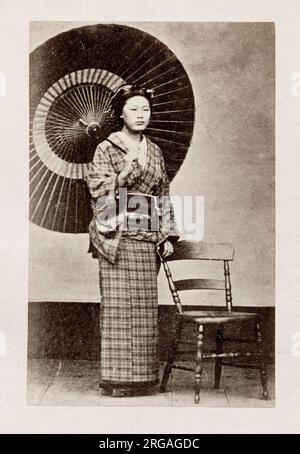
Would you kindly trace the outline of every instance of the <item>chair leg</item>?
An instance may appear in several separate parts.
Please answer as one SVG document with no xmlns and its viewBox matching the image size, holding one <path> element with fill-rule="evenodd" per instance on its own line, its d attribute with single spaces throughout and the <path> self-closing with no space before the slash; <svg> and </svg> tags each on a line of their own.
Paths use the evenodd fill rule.
<svg viewBox="0 0 300 454">
<path fill-rule="evenodd" d="M 181 316 L 180 318 L 177 322 L 177 323 L 174 336 L 169 352 L 168 356 L 167 363 L 164 370 L 163 376 L 160 387 L 160 392 L 165 392 L 169 378 L 171 372 L 173 367 L 181 336 L 182 327 L 183 325 L 183 320 Z"/>
<path fill-rule="evenodd" d="M 195 394 L 194 399 L 195 403 L 199 403 L 200 399 L 200 392 L 202 376 L 203 353 L 203 340 L 204 336 L 203 331 L 204 333 L 203 325 L 199 325 L 197 341 L 197 356 L 196 360 L 195 379 Z"/>
<path fill-rule="evenodd" d="M 264 352 L 262 346 L 262 336 L 261 331 L 260 322 L 256 322 L 255 329 L 257 348 L 260 364 L 260 372 L 261 382 L 263 390 L 263 394 L 262 395 L 263 399 L 267 400 L 269 399 L 269 395 L 267 387 L 267 376 Z"/>
<path fill-rule="evenodd" d="M 224 335 L 224 330 L 223 325 L 220 325 L 220 326 L 217 331 L 216 336 L 216 353 L 219 354 L 223 353 Z M 221 358 L 217 358 L 215 362 L 215 389 L 219 389 L 222 370 L 222 360 Z"/>
</svg>

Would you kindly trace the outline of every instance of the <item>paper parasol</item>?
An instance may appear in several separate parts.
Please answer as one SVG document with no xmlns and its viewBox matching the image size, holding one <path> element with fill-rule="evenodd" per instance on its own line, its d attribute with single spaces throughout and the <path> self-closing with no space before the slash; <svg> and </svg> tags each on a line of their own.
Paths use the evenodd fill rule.
<svg viewBox="0 0 300 454">
<path fill-rule="evenodd" d="M 127 83 L 155 89 L 152 118 L 146 133 L 162 149 L 170 181 L 174 177 L 185 157 L 192 137 L 194 122 L 194 97 L 190 81 L 186 72 L 174 53 L 164 44 L 149 34 L 135 28 L 122 25 L 101 24 L 81 27 L 55 36 L 33 51 L 30 57 L 30 221 L 44 228 L 65 233 L 86 233 L 92 215 L 90 205 L 90 195 L 84 178 L 98 143 L 106 138 L 109 134 L 118 128 L 111 106 L 111 98 L 120 85 Z"/>
</svg>

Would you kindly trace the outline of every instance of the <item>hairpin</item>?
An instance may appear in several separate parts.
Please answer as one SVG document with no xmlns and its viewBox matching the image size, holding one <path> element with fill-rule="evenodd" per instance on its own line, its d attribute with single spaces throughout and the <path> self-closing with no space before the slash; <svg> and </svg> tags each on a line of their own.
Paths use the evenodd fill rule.
<svg viewBox="0 0 300 454">
<path fill-rule="evenodd" d="M 122 84 L 117 90 L 112 97 L 113 98 L 121 91 L 128 92 L 132 90 L 137 89 L 147 94 L 152 98 L 154 97 L 155 90 L 153 89 L 147 89 L 143 87 L 138 87 L 134 85 L 130 84 Z"/>
</svg>

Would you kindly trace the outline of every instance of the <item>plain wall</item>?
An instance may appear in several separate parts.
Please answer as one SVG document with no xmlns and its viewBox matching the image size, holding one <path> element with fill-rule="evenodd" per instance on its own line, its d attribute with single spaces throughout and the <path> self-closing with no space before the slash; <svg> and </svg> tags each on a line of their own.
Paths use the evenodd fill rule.
<svg viewBox="0 0 300 454">
<path fill-rule="evenodd" d="M 204 195 L 204 241 L 232 242 L 236 249 L 235 260 L 232 267 L 232 278 L 234 303 L 239 306 L 274 306 L 275 256 L 275 156 L 274 133 L 275 97 L 275 32 L 273 23 L 137 23 L 125 23 L 148 32 L 163 42 L 176 54 L 188 73 L 194 90 L 196 111 L 194 134 L 187 157 L 171 185 L 171 195 Z M 29 265 L 29 301 L 99 302 L 99 294 L 97 261 L 92 259 L 86 252 L 88 247 L 88 234 L 74 235 L 52 232 L 30 224 Z M 31 50 L 62 31 L 87 24 L 83 23 L 31 23 Z M 159 301 L 163 305 L 171 300 L 164 275 L 159 275 Z"/>
</svg>

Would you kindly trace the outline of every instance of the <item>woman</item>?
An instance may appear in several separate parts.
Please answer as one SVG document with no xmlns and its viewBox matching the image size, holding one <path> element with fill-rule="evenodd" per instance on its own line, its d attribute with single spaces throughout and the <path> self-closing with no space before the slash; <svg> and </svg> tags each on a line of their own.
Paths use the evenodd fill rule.
<svg viewBox="0 0 300 454">
<path fill-rule="evenodd" d="M 102 392 L 115 396 L 132 395 L 137 392 L 145 392 L 158 382 L 159 365 L 158 360 L 158 309 L 157 280 L 158 264 L 156 248 L 160 247 L 161 254 L 165 257 L 173 252 L 173 242 L 178 240 L 173 211 L 169 197 L 169 183 L 165 168 L 163 156 L 160 148 L 146 137 L 143 133 L 150 121 L 153 95 L 153 90 L 130 85 L 123 85 L 113 97 L 113 107 L 121 126 L 121 130 L 111 134 L 107 139 L 98 145 L 87 177 L 87 181 L 92 198 L 94 216 L 89 228 L 93 251 L 99 259 L 99 270 L 101 301 L 100 317 L 101 341 L 101 382 Z M 161 214 L 158 229 L 139 228 L 137 221 L 128 223 L 126 228 L 120 228 L 119 223 L 108 219 L 106 227 L 101 214 L 125 187 L 128 192 L 161 197 Z M 120 219 L 117 215 L 113 220 Z"/>
</svg>

